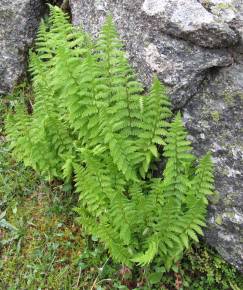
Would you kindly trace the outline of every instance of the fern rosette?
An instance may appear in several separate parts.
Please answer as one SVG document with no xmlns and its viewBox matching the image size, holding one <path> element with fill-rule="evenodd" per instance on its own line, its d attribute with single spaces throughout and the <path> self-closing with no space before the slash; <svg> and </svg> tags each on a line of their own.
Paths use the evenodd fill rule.
<svg viewBox="0 0 243 290">
<path fill-rule="evenodd" d="M 207 203 L 207 195 L 213 192 L 213 170 L 209 153 L 195 166 L 195 157 L 191 152 L 191 145 L 187 138 L 187 133 L 179 113 L 169 122 L 172 115 L 170 102 L 163 86 L 155 76 L 150 91 L 146 96 L 141 85 L 137 80 L 123 49 L 111 17 L 107 17 L 98 39 L 94 43 L 84 31 L 72 27 L 67 17 L 59 8 L 50 6 L 51 15 L 48 23 L 42 22 L 37 38 L 36 51 L 31 53 L 30 63 L 35 101 L 30 115 L 22 106 L 17 107 L 15 113 L 9 116 L 6 127 L 13 152 L 18 160 L 23 160 L 26 166 L 30 166 L 50 179 L 58 178 L 70 183 L 74 180 L 76 189 L 80 196 L 76 211 L 79 215 L 79 220 L 86 232 L 99 238 L 105 245 L 114 259 L 128 266 L 136 263 L 142 266 L 149 265 L 157 256 L 168 270 L 180 259 L 185 248 L 189 247 L 191 241 L 198 241 L 198 235 L 202 235 L 202 229 L 205 225 L 205 218 Z M 151 169 L 152 162 L 163 158 L 166 162 L 162 177 L 154 178 Z"/>
</svg>

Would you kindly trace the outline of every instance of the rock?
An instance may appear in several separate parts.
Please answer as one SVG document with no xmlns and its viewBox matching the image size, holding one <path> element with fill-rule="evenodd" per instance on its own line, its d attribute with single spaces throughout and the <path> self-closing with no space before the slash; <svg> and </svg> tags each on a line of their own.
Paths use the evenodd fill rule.
<svg viewBox="0 0 243 290">
<path fill-rule="evenodd" d="M 240 45 L 237 50 L 238 52 L 242 53 L 243 49 L 243 1 L 241 0 L 200 0 L 200 1 L 205 8 L 223 21 L 229 24 L 230 27 L 237 33 L 240 38 Z"/>
<path fill-rule="evenodd" d="M 1 0 L 0 11 L 0 94 L 2 94 L 10 92 L 21 77 L 25 74 L 26 64 L 26 55 L 28 50 L 31 45 L 38 26 L 40 17 L 43 13 L 44 9 L 44 1 L 38 0 L 16 0 L 12 1 L 6 0 Z"/>
<path fill-rule="evenodd" d="M 223 257 L 243 272 L 243 192 L 242 188 L 243 172 L 243 109 L 243 62 L 240 64 L 235 64 L 231 67 L 222 69 L 214 76 L 210 76 L 210 79 L 205 83 L 202 91 L 195 96 L 193 98 L 184 111 L 184 118 L 186 125 L 190 132 L 196 154 L 200 156 L 208 151 L 212 152 L 215 168 L 216 188 L 219 200 L 215 204 L 215 199 L 217 195 L 213 197 L 209 210 L 208 221 L 208 228 L 206 231 L 206 238 L 209 243 L 216 248 Z"/>
<path fill-rule="evenodd" d="M 236 43 L 238 40 L 237 34 L 230 28 L 228 24 L 224 22 L 214 14 L 213 14 L 208 11 L 196 0 L 145 0 L 142 7 L 143 10 L 147 15 L 157 17 L 158 21 L 157 24 L 161 29 L 163 31 L 173 36 L 185 39 L 202 46 L 207 47 L 222 47 L 229 46 Z"/>
<path fill-rule="evenodd" d="M 184 106 L 188 101 L 197 91 L 208 70 L 214 67 L 231 65 L 232 57 L 225 49 L 211 49 L 203 48 L 186 41 L 172 37 L 161 32 L 157 18 L 146 15 L 142 9 L 144 1 L 140 0 L 136 0 L 132 1 L 128 0 L 116 1 L 109 0 L 103 1 L 97 1 L 93 0 L 89 1 L 81 0 L 77 1 L 71 0 L 70 3 L 73 23 L 76 25 L 82 24 L 86 30 L 96 36 L 104 20 L 107 13 L 111 12 L 115 21 L 122 40 L 123 40 L 131 62 L 138 73 L 140 78 L 147 87 L 151 83 L 152 73 L 156 73 L 170 89 L 174 104 L 176 108 Z"/>
<path fill-rule="evenodd" d="M 199 0 L 200 3 L 210 12 L 224 21 L 224 22 L 229 23 L 236 18 L 237 11 L 238 5 L 240 1 L 238 0 Z"/>
<path fill-rule="evenodd" d="M 75 25 L 82 24 L 86 30 L 96 36 L 107 14 L 112 14 L 122 40 L 123 40 L 131 63 L 146 87 L 150 84 L 153 73 L 157 73 L 160 79 L 167 84 L 175 108 L 183 108 L 185 122 L 189 130 L 196 154 L 200 156 L 208 150 L 212 151 L 215 168 L 216 186 L 217 194 L 212 198 L 212 202 L 209 208 L 208 221 L 209 226 L 206 232 L 206 240 L 227 260 L 243 272 L 242 258 L 243 248 L 242 223 L 243 217 L 242 168 L 243 143 L 242 136 L 243 121 L 242 117 L 243 95 L 243 52 L 241 44 L 235 46 L 237 39 L 243 35 L 243 5 L 241 0 L 209 0 L 205 1 L 179 0 L 149 0 L 70 0 L 72 19 Z M 221 2 L 234 4 L 233 12 L 226 9 Z M 216 13 L 215 6 L 223 10 Z"/>
</svg>

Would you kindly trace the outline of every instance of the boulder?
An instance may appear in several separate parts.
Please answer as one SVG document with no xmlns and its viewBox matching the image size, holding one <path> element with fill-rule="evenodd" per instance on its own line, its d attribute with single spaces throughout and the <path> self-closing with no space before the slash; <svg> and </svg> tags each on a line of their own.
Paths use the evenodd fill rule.
<svg viewBox="0 0 243 290">
<path fill-rule="evenodd" d="M 243 62 L 240 64 L 235 64 L 230 67 L 221 69 L 219 72 L 209 75 L 200 93 L 193 97 L 184 110 L 184 119 L 187 127 L 190 133 L 190 138 L 196 153 L 199 157 L 208 151 L 212 152 L 215 170 L 215 179 L 216 195 L 211 198 L 208 215 L 208 227 L 205 233 L 207 241 L 218 250 L 223 257 L 243 272 L 243 193 L 242 189 L 243 171 L 243 107 Z"/>
<path fill-rule="evenodd" d="M 230 28 L 228 24 L 214 14 L 207 11 L 204 6 L 200 4 L 197 0 L 145 0 L 142 7 L 143 10 L 147 15 L 155 17 L 158 19 L 157 25 L 161 28 L 161 30 L 173 36 L 185 39 L 202 46 L 207 47 L 222 47 L 229 46 L 238 41 L 238 37 L 234 30 Z"/>
<path fill-rule="evenodd" d="M 199 1 L 204 7 L 206 9 L 211 13 L 217 17 L 220 17 L 218 18 L 223 19 L 224 22 L 229 23 L 236 18 L 238 13 L 237 12 L 239 8 L 239 4 L 242 5 L 239 0 L 199 0 Z"/>
<path fill-rule="evenodd" d="M 72 14 L 72 20 L 75 25 L 83 24 L 85 30 L 96 36 L 107 14 L 111 14 L 117 26 L 120 36 L 123 41 L 129 58 L 141 81 L 148 87 L 151 82 L 152 75 L 156 73 L 167 86 L 175 109 L 181 108 L 184 112 L 184 119 L 197 155 L 200 156 L 208 150 L 212 151 L 215 166 L 216 188 L 217 194 L 212 198 L 212 202 L 209 208 L 208 227 L 205 233 L 207 241 L 218 250 L 223 257 L 242 271 L 243 238 L 242 234 L 243 216 L 242 208 L 243 194 L 241 189 L 243 148 L 242 131 L 243 77 L 243 65 L 241 44 L 243 7 L 240 0 L 173 0 L 169 1 L 165 0 L 70 0 L 70 6 Z M 235 6 L 232 13 L 229 9 L 228 2 Z"/>
<path fill-rule="evenodd" d="M 0 11 L 0 94 L 4 94 L 10 92 L 19 80 L 26 72 L 26 58 L 28 50 L 31 45 L 37 29 L 41 15 L 43 15 L 44 7 L 44 1 L 40 0 L 16 0 L 12 1 L 6 0 L 1 0 Z"/>
<path fill-rule="evenodd" d="M 207 4 L 207 9 L 221 17 L 238 33 L 240 40 L 237 46 L 231 48 L 231 53 L 234 61 L 232 65 L 228 67 L 220 69 L 208 75 L 201 91 L 192 98 L 191 102 L 186 105 L 184 112 L 184 116 L 185 122 L 191 134 L 191 137 L 196 153 L 201 156 L 206 150 L 210 150 L 213 154 L 213 158 L 215 165 L 215 171 L 217 196 L 212 201 L 209 207 L 208 224 L 208 228 L 206 232 L 206 238 L 209 243 L 216 248 L 223 257 L 243 272 L 243 188 L 242 184 L 243 176 L 243 95 L 243 48 L 242 44 L 243 30 L 243 3 L 239 0 L 209 0 Z"/>
</svg>

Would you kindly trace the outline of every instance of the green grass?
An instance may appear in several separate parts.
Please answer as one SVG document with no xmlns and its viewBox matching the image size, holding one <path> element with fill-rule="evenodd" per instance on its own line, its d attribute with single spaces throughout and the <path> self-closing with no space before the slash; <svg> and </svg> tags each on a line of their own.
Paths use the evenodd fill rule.
<svg viewBox="0 0 243 290">
<path fill-rule="evenodd" d="M 83 245 L 80 230 L 74 223 L 72 207 L 75 197 L 66 194 L 62 192 L 62 186 L 57 184 L 51 186 L 36 176 L 32 170 L 24 168 L 22 164 L 16 164 L 9 154 L 9 151 L 2 136 L 2 141 L 0 145 L 0 210 L 1 214 L 0 225 L 0 289 L 47 289 L 72 289 L 78 278 L 79 273 L 78 258 Z"/>
<path fill-rule="evenodd" d="M 143 290 L 164 289 L 172 290 L 176 289 L 205 290 L 231 289 L 236 290 L 243 289 L 243 278 L 235 269 L 220 258 L 214 251 L 203 244 L 192 246 L 183 259 L 170 273 L 165 273 L 165 269 L 160 265 L 159 260 L 148 268 L 130 270 L 112 262 L 105 249 L 97 242 L 95 237 L 90 238 L 83 235 L 82 230 L 75 222 L 75 214 L 73 210 L 77 202 L 77 194 L 65 191 L 64 186 L 56 181 L 49 184 L 30 169 L 26 168 L 20 163 L 16 163 L 9 150 L 3 130 L 3 117 L 7 107 L 13 107 L 17 100 L 27 101 L 22 97 L 23 93 L 27 98 L 31 98 L 31 93 L 26 85 L 22 85 L 17 91 L 12 98 L 0 100 L 0 173 L 0 289 L 8 290 L 37 289 L 86 289 L 96 289 L 100 290 L 109 289 L 139 289 Z"/>
</svg>

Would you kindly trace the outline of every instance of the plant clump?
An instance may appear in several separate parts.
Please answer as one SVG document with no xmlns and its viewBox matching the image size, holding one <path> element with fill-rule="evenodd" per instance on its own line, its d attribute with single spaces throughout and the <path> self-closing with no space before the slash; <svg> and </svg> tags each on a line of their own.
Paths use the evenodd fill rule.
<svg viewBox="0 0 243 290">
<path fill-rule="evenodd" d="M 113 259 L 129 267 L 135 264 L 142 266 L 148 265 L 158 256 L 168 271 L 182 256 L 184 249 L 189 247 L 191 241 L 198 241 L 198 235 L 202 235 L 202 229 L 205 225 L 205 218 L 207 203 L 207 196 L 213 192 L 213 173 L 210 155 L 206 155 L 198 162 L 193 154 L 180 114 L 176 115 L 171 123 L 167 120 L 172 117 L 171 105 L 163 86 L 155 76 L 149 93 L 145 95 L 126 57 L 111 17 L 107 18 L 100 33 L 99 38 L 94 42 L 89 35 L 71 25 L 67 17 L 59 8 L 50 6 L 51 16 L 47 23 L 42 22 L 37 36 L 36 51 L 30 53 L 30 69 L 35 99 L 29 115 L 24 105 L 16 106 L 14 114 L 9 114 L 6 126 L 8 136 L 14 156 L 49 179 L 62 179 L 67 184 L 75 183 L 76 190 L 79 194 L 79 201 L 75 209 L 79 216 L 78 220 L 86 231 L 103 242 Z M 155 161 L 161 158 L 161 151 L 166 162 L 162 177 L 153 178 L 152 167 Z"/>
</svg>

